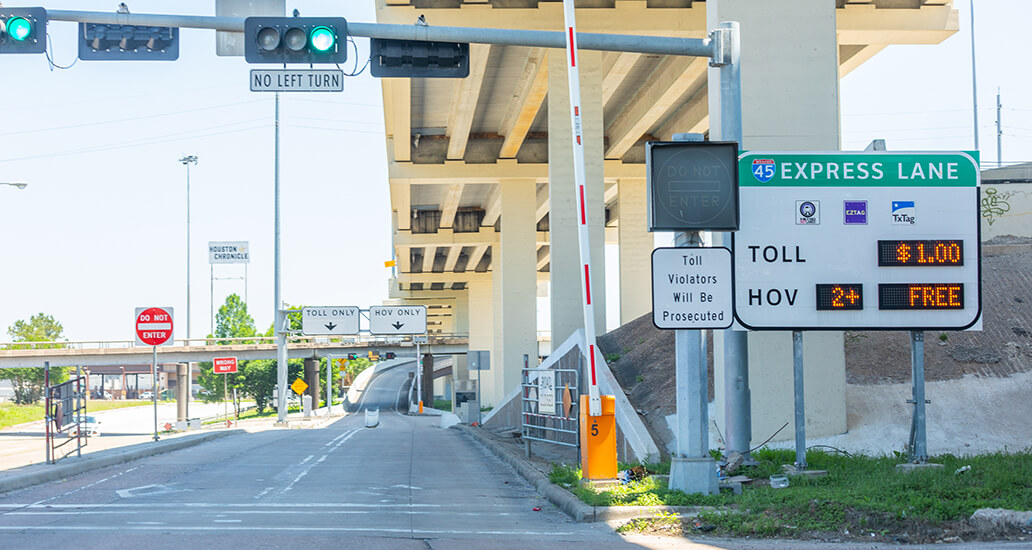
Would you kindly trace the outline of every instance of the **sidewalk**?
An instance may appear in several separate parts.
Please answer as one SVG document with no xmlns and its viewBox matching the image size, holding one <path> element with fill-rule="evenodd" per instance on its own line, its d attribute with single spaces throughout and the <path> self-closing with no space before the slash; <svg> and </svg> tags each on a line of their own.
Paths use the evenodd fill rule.
<svg viewBox="0 0 1032 550">
<path fill-rule="evenodd" d="M 223 423 L 185 432 L 160 434 L 160 441 L 154 442 L 152 434 L 106 435 L 91 437 L 79 457 L 74 453 L 55 464 L 45 464 L 45 440 L 42 421 L 10 427 L 0 431 L 0 493 L 72 476 L 96 469 L 189 447 L 224 437 L 273 429 L 316 429 L 346 417 L 346 414 L 327 415 L 325 407 L 314 412 L 323 414 L 306 418 L 300 412 L 289 414 L 286 426 L 278 426 L 275 416 L 233 422 L 233 428 L 226 428 Z M 72 448 L 70 444 L 56 451 L 62 453 Z M 58 443 L 68 440 L 60 439 Z"/>
</svg>

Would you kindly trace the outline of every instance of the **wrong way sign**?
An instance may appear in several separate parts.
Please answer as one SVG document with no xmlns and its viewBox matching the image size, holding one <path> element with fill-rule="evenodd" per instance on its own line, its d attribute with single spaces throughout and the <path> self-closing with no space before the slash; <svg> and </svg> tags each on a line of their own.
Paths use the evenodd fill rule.
<svg viewBox="0 0 1032 550">
<path fill-rule="evenodd" d="M 237 365 L 237 357 L 222 357 L 213 359 L 213 374 L 225 374 L 236 373 L 238 372 Z"/>
<path fill-rule="evenodd" d="M 136 344 L 141 345 L 157 346 L 171 344 L 173 339 L 173 307 L 137 307 L 135 311 L 135 326 Z"/>
</svg>

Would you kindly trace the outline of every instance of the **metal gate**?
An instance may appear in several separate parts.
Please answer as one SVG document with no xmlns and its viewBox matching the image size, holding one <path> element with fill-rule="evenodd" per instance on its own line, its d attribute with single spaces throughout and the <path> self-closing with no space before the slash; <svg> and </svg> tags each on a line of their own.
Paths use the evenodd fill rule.
<svg viewBox="0 0 1032 550">
<path fill-rule="evenodd" d="M 580 375 L 583 359 L 582 350 L 577 346 L 573 346 L 555 361 L 552 357 L 536 368 L 523 368 L 522 373 L 522 393 L 521 397 L 522 437 L 527 440 L 529 454 L 529 440 L 533 440 L 575 447 L 579 446 L 579 415 Z M 551 388 L 540 388 L 543 370 L 554 375 L 554 383 Z M 542 401 L 554 405 L 554 414 L 541 410 Z M 551 400 L 546 396 L 542 399 L 541 390 L 551 393 Z"/>
</svg>

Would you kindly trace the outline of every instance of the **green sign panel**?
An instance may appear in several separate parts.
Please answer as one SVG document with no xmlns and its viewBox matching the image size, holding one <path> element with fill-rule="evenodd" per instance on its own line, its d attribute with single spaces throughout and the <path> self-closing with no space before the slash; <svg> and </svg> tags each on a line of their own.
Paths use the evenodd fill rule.
<svg viewBox="0 0 1032 550">
<path fill-rule="evenodd" d="M 740 186 L 843 187 L 975 187 L 978 181 L 977 153 L 954 152 L 944 153 L 803 153 L 775 153 L 749 152 L 742 155 L 739 160 Z"/>
</svg>

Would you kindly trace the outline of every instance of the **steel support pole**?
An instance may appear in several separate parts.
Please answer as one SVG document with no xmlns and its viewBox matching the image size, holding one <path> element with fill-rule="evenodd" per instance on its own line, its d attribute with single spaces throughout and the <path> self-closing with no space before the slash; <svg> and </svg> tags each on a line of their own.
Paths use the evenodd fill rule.
<svg viewBox="0 0 1032 550">
<path fill-rule="evenodd" d="M 288 362 L 285 319 L 285 314 L 282 309 L 281 290 L 281 247 L 280 184 L 280 157 L 279 136 L 280 132 L 279 109 L 279 93 L 275 92 L 274 148 L 274 321 L 274 332 L 276 336 L 277 352 L 277 364 L 278 404 L 277 419 L 279 423 L 287 422 L 287 384 Z"/>
<path fill-rule="evenodd" d="M 792 335 L 793 341 L 793 364 L 795 423 L 795 439 L 796 457 L 795 466 L 799 471 L 807 468 L 806 457 L 805 428 L 804 374 L 803 351 L 803 331 L 793 331 Z"/>
<path fill-rule="evenodd" d="M 751 438 L 751 410 L 748 365 L 748 333 L 743 330 L 726 330 L 724 335 L 725 399 L 726 435 L 725 445 L 727 452 L 739 452 L 747 462 L 751 461 L 749 454 Z M 721 102 L 719 140 L 742 143 L 741 72 L 740 28 L 738 22 L 721 22 L 717 32 L 721 33 L 720 55 L 716 56 L 712 64 L 719 66 Z M 730 242 L 730 233 L 724 233 L 723 242 Z"/>
<path fill-rule="evenodd" d="M 972 81 L 973 125 L 974 150 L 979 152 L 979 135 L 977 87 L 975 36 L 974 0 L 970 0 L 970 7 L 971 50 Z"/>
<path fill-rule="evenodd" d="M 187 282 L 186 291 L 186 331 L 187 345 L 189 345 L 189 340 L 191 336 L 190 304 L 191 302 L 190 268 L 190 167 L 191 157 L 185 157 L 184 162 L 187 174 L 186 181 L 186 277 Z M 195 162 L 196 157 L 193 157 Z"/>
<path fill-rule="evenodd" d="M 927 462 L 926 424 L 925 374 L 924 369 L 924 336 L 923 331 L 911 331 L 911 347 L 912 381 L 913 387 L 912 391 L 914 408 L 910 439 L 910 455 L 911 462 L 923 464 Z"/>
<path fill-rule="evenodd" d="M 416 373 L 417 393 L 418 413 L 422 415 L 423 409 L 422 377 L 423 364 L 422 357 L 420 350 L 420 345 L 417 341 L 416 346 L 417 350 L 416 359 Z"/>
<path fill-rule="evenodd" d="M 153 388 L 152 395 L 154 424 L 154 433 L 153 437 L 154 441 L 159 441 L 158 428 L 158 411 L 157 407 L 158 385 L 158 377 L 156 367 L 156 354 L 157 346 L 152 346 L 152 382 Z"/>
<path fill-rule="evenodd" d="M 75 406 L 76 416 L 83 417 L 85 416 L 85 412 L 79 408 L 83 406 L 83 402 L 80 400 L 83 391 L 82 370 L 81 365 L 76 365 L 76 379 Z M 81 457 L 81 444 L 79 444 L 76 449 L 77 457 Z"/>
<path fill-rule="evenodd" d="M 45 424 L 45 443 L 46 463 L 51 465 L 52 461 L 51 443 L 53 435 L 51 431 L 52 415 L 51 417 L 50 366 L 49 361 L 44 361 L 44 378 L 45 396 L 44 394 L 45 412 L 44 416 Z M 77 427 L 78 432 L 77 437 L 81 437 L 82 427 Z"/>
<path fill-rule="evenodd" d="M 567 38 L 566 32 L 533 30 L 366 23 L 348 21 L 348 35 L 353 37 L 446 42 L 461 42 L 565 49 Z M 69 10 L 47 10 L 47 20 L 112 24 L 207 29 L 232 32 L 244 32 L 244 18 L 162 14 L 130 14 Z M 590 33 L 576 33 L 578 49 L 708 57 L 713 54 L 710 39 Z"/>
<path fill-rule="evenodd" d="M 332 364 L 332 360 L 330 356 L 327 356 L 326 361 L 327 361 L 326 378 L 326 397 L 327 407 L 326 415 L 330 416 L 332 412 Z"/>
</svg>

